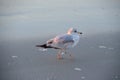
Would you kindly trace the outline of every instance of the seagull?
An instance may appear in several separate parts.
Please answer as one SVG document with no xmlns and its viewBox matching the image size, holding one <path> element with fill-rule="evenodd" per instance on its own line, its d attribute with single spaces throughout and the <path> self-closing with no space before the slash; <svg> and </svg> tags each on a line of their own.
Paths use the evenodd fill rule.
<svg viewBox="0 0 120 80">
<path fill-rule="evenodd" d="M 82 34 L 82 32 L 78 32 L 77 29 L 73 28 L 70 28 L 67 32 L 66 34 L 59 35 L 47 41 L 45 44 L 41 45 L 36 45 L 36 47 L 40 47 L 45 49 L 49 48 L 58 49 L 59 51 L 57 55 L 58 60 L 59 59 L 63 59 L 62 55 L 67 53 L 66 52 L 67 49 L 75 47 L 79 41 L 80 37 L 80 34 Z M 70 55 L 71 57 L 71 54 Z"/>
</svg>

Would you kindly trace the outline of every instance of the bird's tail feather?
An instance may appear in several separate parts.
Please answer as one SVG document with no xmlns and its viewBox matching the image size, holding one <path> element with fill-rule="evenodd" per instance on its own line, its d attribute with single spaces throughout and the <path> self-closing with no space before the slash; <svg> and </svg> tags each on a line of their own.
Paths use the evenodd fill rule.
<svg viewBox="0 0 120 80">
<path fill-rule="evenodd" d="M 61 48 L 51 46 L 47 46 L 47 44 L 42 44 L 44 45 L 36 45 L 36 47 L 46 48 L 50 48 L 59 49 Z"/>
</svg>

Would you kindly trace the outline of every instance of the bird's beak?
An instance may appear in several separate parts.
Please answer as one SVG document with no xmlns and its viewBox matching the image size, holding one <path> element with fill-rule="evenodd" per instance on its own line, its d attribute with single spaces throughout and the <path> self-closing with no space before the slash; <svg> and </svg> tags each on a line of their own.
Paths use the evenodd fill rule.
<svg viewBox="0 0 120 80">
<path fill-rule="evenodd" d="M 79 34 L 84 34 L 81 32 L 76 32 Z"/>
</svg>

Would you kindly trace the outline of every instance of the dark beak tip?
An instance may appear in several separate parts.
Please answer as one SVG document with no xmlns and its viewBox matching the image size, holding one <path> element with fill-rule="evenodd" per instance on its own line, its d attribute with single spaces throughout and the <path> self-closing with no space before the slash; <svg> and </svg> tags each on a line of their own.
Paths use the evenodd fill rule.
<svg viewBox="0 0 120 80">
<path fill-rule="evenodd" d="M 83 34 L 81 31 L 80 34 Z"/>
</svg>

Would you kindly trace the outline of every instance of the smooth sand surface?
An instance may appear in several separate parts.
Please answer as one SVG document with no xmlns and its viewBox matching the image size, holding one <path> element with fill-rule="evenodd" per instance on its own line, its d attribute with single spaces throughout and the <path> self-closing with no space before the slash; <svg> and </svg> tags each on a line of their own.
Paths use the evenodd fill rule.
<svg viewBox="0 0 120 80">
<path fill-rule="evenodd" d="M 120 61 L 119 63 L 120 57 L 120 44 L 118 36 L 115 34 L 111 35 L 105 34 L 107 35 L 100 35 L 85 37 L 83 36 L 81 39 L 79 45 L 74 48 L 68 51 L 72 54 L 73 58 L 72 60 L 69 56 L 69 54 L 67 54 L 63 56 L 65 58 L 62 60 L 57 60 L 56 57 L 57 50 L 53 50 L 49 49 L 48 50 L 43 52 L 38 50 L 39 49 L 35 47 L 36 44 L 41 43 L 47 40 L 46 38 L 44 39 L 40 39 L 24 41 L 9 42 L 11 41 L 1 43 L 0 48 L 1 46 L 0 63 L 0 80 L 120 80 Z"/>
</svg>

